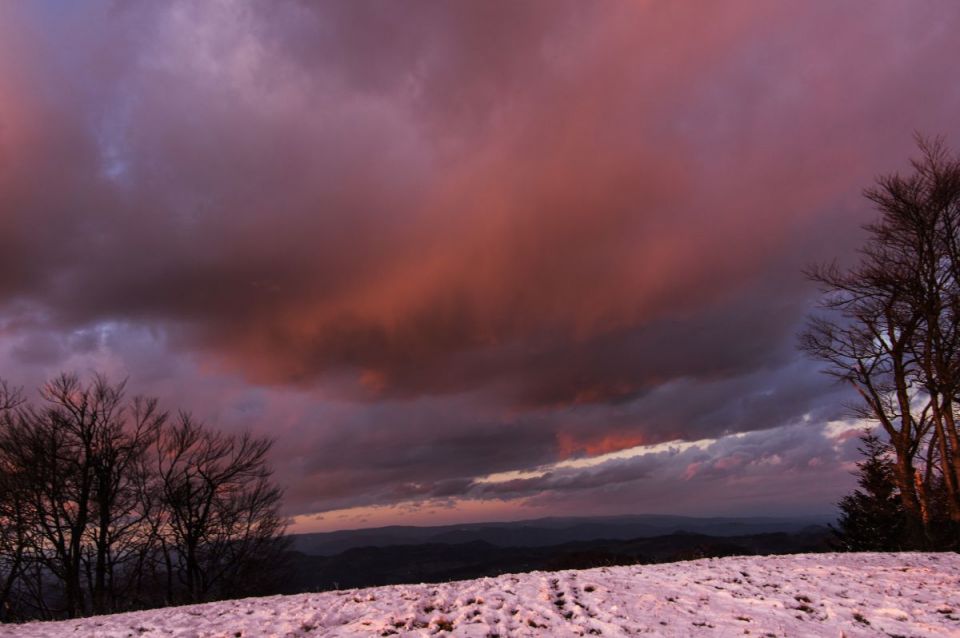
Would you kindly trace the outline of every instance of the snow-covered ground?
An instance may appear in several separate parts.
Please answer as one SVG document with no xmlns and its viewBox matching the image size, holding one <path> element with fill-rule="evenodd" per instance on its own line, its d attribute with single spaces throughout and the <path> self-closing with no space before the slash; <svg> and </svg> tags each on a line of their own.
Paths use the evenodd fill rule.
<svg viewBox="0 0 960 638">
<path fill-rule="evenodd" d="M 582 571 L 538 572 L 443 584 L 406 585 L 299 595 L 247 599 L 50 623 L 0 626 L 0 636 L 37 637 L 84 636 L 123 637 L 153 636 L 214 637 L 424 636 L 434 634 L 477 637 L 550 636 L 811 636 L 960 636 L 960 554 L 882 554 L 874 553 L 721 558 L 660 565 L 602 568 Z"/>
</svg>

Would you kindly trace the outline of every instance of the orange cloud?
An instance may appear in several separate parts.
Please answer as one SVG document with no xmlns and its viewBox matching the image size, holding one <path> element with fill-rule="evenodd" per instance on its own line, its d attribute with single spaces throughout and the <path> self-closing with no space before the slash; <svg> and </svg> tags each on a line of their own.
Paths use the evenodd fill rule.
<svg viewBox="0 0 960 638">
<path fill-rule="evenodd" d="M 596 456 L 610 453 L 643 445 L 648 442 L 648 438 L 634 433 L 606 433 L 596 438 L 579 438 L 565 432 L 558 432 L 556 436 L 559 456 L 561 460 L 577 456 Z"/>
</svg>

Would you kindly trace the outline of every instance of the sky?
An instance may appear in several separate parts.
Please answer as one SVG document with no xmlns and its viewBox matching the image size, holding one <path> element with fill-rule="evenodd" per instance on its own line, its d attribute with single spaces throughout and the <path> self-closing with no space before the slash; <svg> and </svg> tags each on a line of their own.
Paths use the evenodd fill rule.
<svg viewBox="0 0 960 638">
<path fill-rule="evenodd" d="M 59 371 L 100 372 L 229 432 L 250 431 L 276 439 L 271 459 L 294 531 L 598 514 L 821 515 L 851 488 L 859 428 L 843 407 L 852 397 L 797 351 L 797 335 L 818 297 L 802 270 L 814 262 L 853 259 L 874 212 L 861 193 L 878 175 L 907 169 L 917 132 L 960 145 L 960 6 L 950 2 L 786 2 L 682 3 L 639 1 L 402 2 L 130 2 L 0 2 L 0 377 L 30 390 Z"/>
</svg>

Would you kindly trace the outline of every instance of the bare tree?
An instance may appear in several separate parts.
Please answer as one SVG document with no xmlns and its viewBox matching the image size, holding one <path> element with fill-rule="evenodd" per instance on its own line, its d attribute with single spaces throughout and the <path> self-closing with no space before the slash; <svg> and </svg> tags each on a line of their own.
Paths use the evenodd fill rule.
<svg viewBox="0 0 960 638">
<path fill-rule="evenodd" d="M 895 175 L 882 177 L 866 195 L 884 212 L 882 222 L 874 227 L 879 239 L 915 256 L 916 268 L 901 288 L 922 319 L 910 345 L 919 368 L 918 381 L 929 398 L 935 438 L 939 453 L 940 471 L 946 493 L 947 507 L 951 520 L 960 522 L 960 453 L 956 423 L 956 397 L 960 389 L 960 267 L 958 248 L 960 238 L 960 162 L 949 155 L 941 139 L 930 141 L 919 139 L 923 158 L 912 163 L 913 173 L 907 176 Z"/>
<path fill-rule="evenodd" d="M 139 559 L 152 542 L 152 531 L 148 518 L 149 513 L 144 497 L 143 486 L 151 470 L 147 465 L 147 450 L 158 436 L 167 418 L 166 413 L 160 410 L 156 399 L 145 399 L 138 397 L 128 406 L 122 408 L 110 419 L 104 421 L 96 435 L 93 464 L 94 488 L 92 502 L 94 518 L 91 533 L 94 558 L 92 566 L 93 582 L 89 589 L 93 592 L 93 608 L 95 613 L 106 613 L 114 610 L 115 602 L 132 587 L 131 579 L 135 577 L 134 570 L 123 570 L 127 563 Z"/>
<path fill-rule="evenodd" d="M 912 174 L 883 176 L 864 195 L 878 207 L 880 218 L 865 228 L 870 235 L 858 265 L 843 270 L 834 263 L 810 270 L 809 277 L 820 284 L 825 294 L 822 303 L 828 314 L 811 318 L 801 338 L 801 347 L 814 357 L 829 364 L 827 372 L 852 385 L 863 399 L 855 414 L 880 422 L 896 454 L 894 478 L 914 536 L 920 526 L 929 526 L 932 486 L 942 484 L 950 519 L 960 523 L 960 461 L 956 422 L 960 381 L 960 161 L 949 156 L 941 140 L 918 139 L 922 156 L 912 163 Z M 926 460 L 923 473 L 916 472 L 918 457 Z"/>
<path fill-rule="evenodd" d="M 812 317 L 805 332 L 801 336 L 801 347 L 812 356 L 828 363 L 826 372 L 853 386 L 863 403 L 853 408 L 856 415 L 878 421 L 886 432 L 896 453 L 895 477 L 904 509 L 914 523 L 921 521 L 921 503 L 916 490 L 914 459 L 929 428 L 929 404 L 914 380 L 917 364 L 909 345 L 920 325 L 920 315 L 908 305 L 895 280 L 878 279 L 879 270 L 894 263 L 880 247 L 870 246 L 864 253 L 864 264 L 846 273 L 833 264 L 810 271 L 809 277 L 822 285 L 826 294 L 822 304 L 834 313 L 831 317 Z"/>
<path fill-rule="evenodd" d="M 285 556 L 284 520 L 279 513 L 282 491 L 272 482 L 267 457 L 272 441 L 248 435 L 227 435 L 205 428 L 184 414 L 173 424 L 155 399 L 125 399 L 125 382 L 112 384 L 98 374 L 86 385 L 73 375 L 63 374 L 41 387 L 39 405 L 25 404 L 19 394 L 0 381 L 0 619 L 107 613 L 133 607 L 147 607 L 181 600 L 200 601 L 217 596 L 260 593 L 256 586 Z M 19 603 L 17 615 L 11 612 L 10 602 L 16 591 Z"/>
<path fill-rule="evenodd" d="M 31 529 L 27 519 L 27 505 L 23 488 L 23 475 L 19 468 L 7 462 L 4 457 L 0 455 L 0 620 L 9 620 L 11 615 L 11 596 L 25 566 L 25 553 L 30 542 Z M 4 381 L 0 379 L 0 428 L 5 429 L 9 422 L 9 413 L 23 402 L 22 396 L 19 390 L 12 388 Z"/>
<path fill-rule="evenodd" d="M 77 376 L 62 374 L 41 387 L 42 407 L 22 407 L 9 419 L 0 441 L 0 456 L 10 475 L 17 474 L 19 490 L 29 509 L 24 514 L 32 533 L 31 557 L 63 583 L 64 612 L 73 618 L 91 611 L 101 614 L 112 610 L 120 593 L 117 567 L 132 559 L 141 545 L 150 541 L 140 486 L 148 469 L 146 452 L 167 418 L 154 400 L 134 399 L 130 405 L 124 404 L 124 383 L 112 384 L 98 374 L 88 386 L 81 383 Z"/>
<path fill-rule="evenodd" d="M 105 453 L 104 447 L 108 431 L 114 428 L 121 410 L 122 386 L 112 386 L 101 376 L 85 388 L 75 375 L 61 375 L 45 385 L 40 392 L 45 404 L 40 408 L 20 409 L 10 424 L 0 445 L 6 459 L 22 473 L 37 533 L 34 556 L 64 584 L 65 613 L 73 618 L 83 614 L 88 610 L 82 579 L 85 540 L 94 522 L 94 498 L 98 488 L 97 467 Z M 99 599 L 102 592 L 97 590 L 94 597 Z"/>
<path fill-rule="evenodd" d="M 200 602 L 229 591 L 247 566 L 265 556 L 276 552 L 285 526 L 279 512 L 282 492 L 270 482 L 271 471 L 265 460 L 273 442 L 248 434 L 228 435 L 208 429 L 182 413 L 179 422 L 166 430 L 156 446 L 160 480 L 163 488 L 165 512 L 165 550 L 170 572 L 175 572 L 188 602 Z M 175 599 L 172 576 L 168 597 Z"/>
</svg>

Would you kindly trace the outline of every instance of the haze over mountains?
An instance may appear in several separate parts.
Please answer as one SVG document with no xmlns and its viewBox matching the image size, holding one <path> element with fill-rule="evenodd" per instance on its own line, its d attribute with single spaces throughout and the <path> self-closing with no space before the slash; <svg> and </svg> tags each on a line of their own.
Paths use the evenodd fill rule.
<svg viewBox="0 0 960 638">
<path fill-rule="evenodd" d="M 581 541 L 637 539 L 684 533 L 720 537 L 727 537 L 777 533 L 797 533 L 813 527 L 822 527 L 833 520 L 830 516 L 785 518 L 779 517 L 712 517 L 708 518 L 662 515 L 624 515 L 603 517 L 554 517 L 511 522 L 494 522 L 422 527 L 416 526 L 395 526 L 292 535 L 292 549 L 303 554 L 329 556 L 360 547 L 429 544 L 460 544 L 480 541 L 501 547 L 540 547 Z"/>
<path fill-rule="evenodd" d="M 425 527 L 390 527 L 297 535 L 291 537 L 290 569 L 280 588 L 285 593 L 429 582 L 444 582 L 525 572 L 669 562 L 706 557 L 783 554 L 828 551 L 831 533 L 822 520 L 807 518 L 695 518 L 675 516 L 642 515 L 593 518 L 551 518 L 523 521 Z"/>
</svg>

